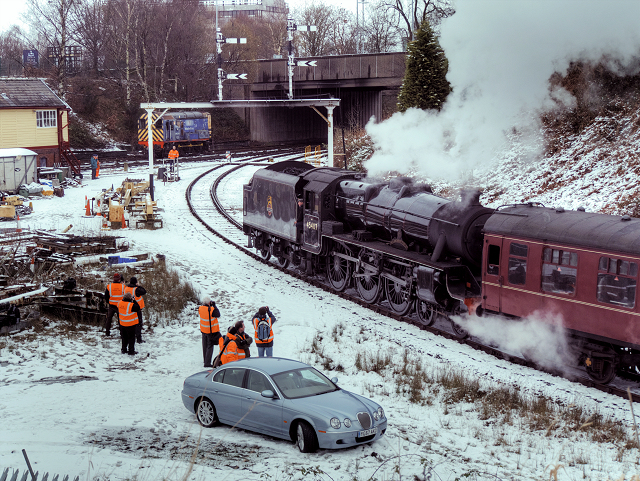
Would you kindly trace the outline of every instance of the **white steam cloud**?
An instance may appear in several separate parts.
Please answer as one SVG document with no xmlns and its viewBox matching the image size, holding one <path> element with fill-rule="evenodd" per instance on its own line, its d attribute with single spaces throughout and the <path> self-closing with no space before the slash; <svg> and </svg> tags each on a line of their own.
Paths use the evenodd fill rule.
<svg viewBox="0 0 640 481">
<path fill-rule="evenodd" d="M 569 95 L 560 91 L 549 92 L 548 80 L 553 72 L 565 72 L 570 62 L 578 60 L 599 60 L 606 55 L 610 65 L 628 69 L 636 67 L 640 46 L 640 0 L 456 0 L 456 13 L 442 24 L 440 42 L 449 61 L 448 79 L 454 88 L 441 112 L 437 113 L 413 109 L 378 124 L 370 122 L 366 129 L 379 149 L 367 163 L 366 168 L 373 175 L 394 171 L 405 172 L 415 169 L 433 178 L 456 179 L 464 172 L 489 162 L 505 140 L 505 133 L 516 127 L 532 132 L 536 131 L 536 111 L 552 105 L 551 97 L 561 101 Z"/>
<path fill-rule="evenodd" d="M 576 364 L 576 360 L 572 358 L 568 342 L 563 325 L 561 316 L 538 312 L 519 320 L 507 319 L 496 316 L 473 317 L 461 316 L 455 319 L 471 335 L 481 339 L 483 343 L 494 346 L 504 351 L 521 354 L 532 361 L 546 368 L 563 371 L 568 367 Z"/>
</svg>

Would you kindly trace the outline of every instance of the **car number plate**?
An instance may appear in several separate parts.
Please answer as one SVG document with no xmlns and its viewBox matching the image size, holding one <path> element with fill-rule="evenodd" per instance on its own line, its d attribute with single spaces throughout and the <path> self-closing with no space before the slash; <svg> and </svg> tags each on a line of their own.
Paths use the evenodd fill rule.
<svg viewBox="0 0 640 481">
<path fill-rule="evenodd" d="M 376 433 L 377 431 L 377 427 L 376 429 L 375 427 L 370 429 L 361 431 L 358 432 L 358 437 L 364 437 L 369 436 Z"/>
</svg>

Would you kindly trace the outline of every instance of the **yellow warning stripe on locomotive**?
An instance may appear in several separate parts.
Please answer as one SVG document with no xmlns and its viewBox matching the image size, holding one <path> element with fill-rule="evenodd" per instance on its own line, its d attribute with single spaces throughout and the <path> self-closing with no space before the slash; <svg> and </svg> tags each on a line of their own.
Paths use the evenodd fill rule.
<svg viewBox="0 0 640 481">
<path fill-rule="evenodd" d="M 140 116 L 139 128 L 138 131 L 138 136 L 139 142 L 147 142 L 148 138 L 147 116 L 146 112 Z M 153 142 L 163 142 L 163 132 L 161 127 L 156 127 L 156 122 L 160 116 L 154 113 L 152 116 L 152 124 Z"/>
</svg>

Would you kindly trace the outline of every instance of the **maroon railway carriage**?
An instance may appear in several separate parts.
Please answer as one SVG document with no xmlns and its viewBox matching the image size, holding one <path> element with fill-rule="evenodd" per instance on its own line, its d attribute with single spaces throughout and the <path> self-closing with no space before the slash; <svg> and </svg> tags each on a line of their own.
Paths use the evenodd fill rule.
<svg viewBox="0 0 640 481">
<path fill-rule="evenodd" d="M 640 219 L 585 212 L 546 208 L 530 204 L 498 209 L 485 223 L 482 274 L 482 310 L 512 316 L 525 317 L 537 311 L 561 315 L 572 341 L 571 345 L 593 380 L 602 383 L 610 382 L 620 370 L 637 372 L 636 365 L 640 365 L 640 304 L 636 299 L 638 268 L 640 264 Z"/>
</svg>

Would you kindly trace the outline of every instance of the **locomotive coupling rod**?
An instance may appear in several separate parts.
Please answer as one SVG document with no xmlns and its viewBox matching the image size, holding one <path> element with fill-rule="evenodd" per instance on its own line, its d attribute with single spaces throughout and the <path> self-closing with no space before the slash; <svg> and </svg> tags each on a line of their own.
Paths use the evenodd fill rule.
<svg viewBox="0 0 640 481">
<path fill-rule="evenodd" d="M 408 282 L 405 280 L 384 272 L 383 271 L 380 275 L 380 276 L 390 280 L 398 284 L 403 287 L 407 287 L 411 285 L 411 280 Z"/>
<path fill-rule="evenodd" d="M 333 251 L 329 254 L 343 259 L 348 260 L 355 263 L 356 262 L 358 261 L 358 258 L 353 257 L 346 254 L 341 253 Z"/>
<path fill-rule="evenodd" d="M 358 260 L 355 267 L 357 271 L 361 266 L 364 270 L 366 272 L 362 274 L 354 272 L 353 277 L 362 277 L 366 275 L 379 275 L 382 270 L 380 266 L 377 267 L 373 265 L 367 263 L 361 260 Z"/>
</svg>

